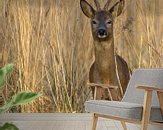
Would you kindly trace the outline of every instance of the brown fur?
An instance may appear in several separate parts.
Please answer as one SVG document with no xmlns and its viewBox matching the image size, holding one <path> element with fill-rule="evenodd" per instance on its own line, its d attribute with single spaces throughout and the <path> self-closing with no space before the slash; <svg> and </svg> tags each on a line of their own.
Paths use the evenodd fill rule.
<svg viewBox="0 0 163 130">
<path fill-rule="evenodd" d="M 111 43 L 108 44 L 109 41 L 104 41 L 103 43 L 99 44 L 100 43 L 96 41 L 94 42 L 95 48 L 95 61 L 92 66 L 90 70 L 89 77 L 90 82 L 93 83 L 97 83 L 108 84 L 114 86 L 119 86 L 119 84 L 116 72 L 116 68 L 115 57 L 117 61 L 117 63 L 118 73 L 121 85 L 122 85 L 123 91 L 124 93 L 126 90 L 127 86 L 130 76 L 129 69 L 127 64 L 123 58 L 118 55 L 115 55 L 114 52 L 114 42 L 112 39 Z M 96 99 L 110 99 L 109 97 L 106 89 L 98 89 Z M 121 100 L 123 95 L 121 95 L 120 89 L 116 89 L 118 90 L 111 90 L 111 95 L 112 93 L 113 100 Z M 92 88 L 92 91 L 94 95 L 94 88 Z"/>
<path fill-rule="evenodd" d="M 113 100 L 121 100 L 126 90 L 127 85 L 130 77 L 130 74 L 128 66 L 124 59 L 118 55 L 115 55 L 114 48 L 113 26 L 115 15 L 114 8 L 118 3 L 115 4 L 110 10 L 106 10 L 109 5 L 110 1 L 107 2 L 103 10 L 99 7 L 97 9 L 99 10 L 95 11 L 91 5 L 84 0 L 81 0 L 81 7 L 83 11 L 84 14 L 91 19 L 92 34 L 94 41 L 95 60 L 93 64 L 90 69 L 89 78 L 90 82 L 92 83 L 103 84 L 107 84 L 113 86 L 118 86 L 118 89 L 114 89 L 110 90 L 112 97 Z M 111 99 L 108 94 L 108 90 L 98 87 L 96 94 L 96 99 Z M 119 0 L 121 1 L 121 7 L 125 6 L 124 5 L 124 0 Z M 94 93 L 95 87 L 92 87 L 92 92 L 94 96 Z M 118 10 L 118 15 L 120 15 L 122 11 L 123 10 Z M 96 5 L 100 6 L 99 5 L 98 1 L 95 1 Z M 101 30 L 105 31 L 105 33 L 100 33 Z"/>
</svg>

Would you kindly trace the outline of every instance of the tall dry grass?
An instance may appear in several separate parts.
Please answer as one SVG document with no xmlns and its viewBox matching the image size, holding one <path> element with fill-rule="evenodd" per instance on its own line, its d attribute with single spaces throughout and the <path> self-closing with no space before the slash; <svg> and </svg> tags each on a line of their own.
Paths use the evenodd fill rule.
<svg viewBox="0 0 163 130">
<path fill-rule="evenodd" d="M 90 96 L 90 91 L 87 85 L 89 69 L 93 61 L 93 47 L 89 21 L 82 13 L 79 5 L 79 1 L 69 0 L 67 3 L 67 0 L 34 0 L 36 1 L 28 0 L 19 0 L 15 1 L 11 0 L 6 0 L 1 3 L 3 12 L 2 15 L 1 33 L 0 34 L 2 38 L 2 65 L 3 65 L 9 62 L 15 64 L 15 71 L 12 76 L 7 82 L 6 89 L 4 92 L 5 101 L 18 91 L 34 91 L 41 92 L 45 95 L 31 105 L 24 106 L 12 111 L 31 112 L 82 112 L 84 107 L 84 103 Z M 156 8 L 155 4 L 150 4 L 144 1 L 138 0 L 135 4 L 135 16 L 126 16 L 128 9 L 131 5 L 133 1 L 127 3 L 126 10 L 122 16 L 118 18 L 115 27 L 116 51 L 126 59 L 132 70 L 141 67 L 150 68 L 163 66 L 163 41 L 161 31 L 162 31 L 158 24 L 161 17 L 162 16 L 156 17 Z"/>
<path fill-rule="evenodd" d="M 139 68 L 158 68 L 163 66 L 163 50 L 162 52 L 163 46 L 163 28 L 161 28 L 161 21 L 163 21 L 163 18 L 161 10 L 161 6 L 163 2 L 158 3 L 158 1 L 150 0 L 151 1 L 145 0 L 138 0 L 136 1 L 132 0 L 134 1 L 129 1 L 128 5 L 132 5 L 128 11 L 129 16 L 124 20 L 124 16 L 120 17 L 121 22 L 118 26 L 122 26 L 120 37 L 120 41 L 116 43 L 118 52 L 127 59 L 128 63 L 132 69 Z M 121 43 L 120 45 L 118 44 Z"/>
<path fill-rule="evenodd" d="M 38 1 L 20 0 L 18 1 L 10 1 L 4 2 L 5 10 L 6 17 L 4 17 L 5 21 L 3 30 L 5 38 L 5 42 L 4 53 L 8 52 L 8 54 L 3 54 L 6 59 L 7 60 L 3 59 L 4 63 L 10 62 L 14 63 L 16 67 L 16 71 L 13 75 L 13 81 L 11 86 L 14 87 L 14 93 L 17 91 L 40 91 L 44 93 L 44 96 L 38 101 L 34 102 L 34 104 L 22 107 L 20 111 L 47 112 L 81 112 L 83 109 L 83 105 L 85 101 L 89 95 L 89 91 L 86 84 L 87 83 L 88 75 L 89 68 L 91 64 L 92 52 L 91 53 L 92 48 L 91 39 L 87 30 L 88 26 L 88 22 L 83 22 L 81 16 L 80 7 L 76 8 L 75 4 L 79 6 L 77 1 L 73 2 L 73 6 L 70 10 L 68 3 L 57 1 L 50 0 L 48 1 Z M 8 92 L 7 90 L 5 96 Z"/>
</svg>

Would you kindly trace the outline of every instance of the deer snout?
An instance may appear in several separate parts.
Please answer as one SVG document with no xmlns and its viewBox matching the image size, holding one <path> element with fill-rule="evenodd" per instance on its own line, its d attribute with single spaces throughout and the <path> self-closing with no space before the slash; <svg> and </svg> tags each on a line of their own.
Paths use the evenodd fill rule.
<svg viewBox="0 0 163 130">
<path fill-rule="evenodd" d="M 107 31 L 104 29 L 99 29 L 98 32 L 98 37 L 101 38 L 106 38 L 107 34 Z"/>
</svg>

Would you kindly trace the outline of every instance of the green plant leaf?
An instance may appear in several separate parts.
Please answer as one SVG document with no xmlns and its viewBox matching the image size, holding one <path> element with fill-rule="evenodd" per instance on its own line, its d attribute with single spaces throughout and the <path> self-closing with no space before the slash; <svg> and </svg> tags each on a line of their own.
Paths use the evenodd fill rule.
<svg viewBox="0 0 163 130">
<path fill-rule="evenodd" d="M 5 83 L 5 79 L 7 75 L 11 72 L 12 72 L 14 65 L 13 64 L 9 64 L 0 69 L 0 91 L 2 89 Z"/>
<path fill-rule="evenodd" d="M 11 102 L 10 102 L 6 104 L 1 107 L 0 108 L 0 114 L 5 112 L 9 110 L 12 106 Z"/>
<path fill-rule="evenodd" d="M 14 124 L 6 123 L 2 126 L 0 126 L 0 130 L 19 130 Z"/>
<path fill-rule="evenodd" d="M 0 114 L 6 112 L 8 110 L 6 108 L 2 107 L 0 109 Z"/>
<path fill-rule="evenodd" d="M 43 94 L 31 92 L 21 92 L 17 94 L 12 98 L 11 103 L 13 106 L 20 105 L 32 102 L 34 100 L 42 95 Z"/>
</svg>

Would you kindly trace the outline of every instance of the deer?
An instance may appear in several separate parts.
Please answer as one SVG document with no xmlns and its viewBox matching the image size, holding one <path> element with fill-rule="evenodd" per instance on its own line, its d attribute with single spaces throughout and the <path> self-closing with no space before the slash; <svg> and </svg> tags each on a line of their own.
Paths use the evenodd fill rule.
<svg viewBox="0 0 163 130">
<path fill-rule="evenodd" d="M 93 36 L 93 40 L 95 59 L 89 71 L 89 84 L 91 88 L 94 99 L 99 100 L 112 100 L 117 101 L 121 100 L 126 90 L 128 82 L 130 78 L 130 70 L 126 61 L 120 56 L 115 52 L 114 45 L 113 27 L 115 19 L 118 16 L 122 13 L 125 4 L 125 0 L 120 0 L 113 5 L 113 6 L 109 8 L 109 6 L 111 2 L 111 0 L 107 0 L 106 4 L 105 5 L 102 9 L 98 0 L 94 0 L 96 6 L 96 10 L 85 0 L 80 0 L 80 6 L 82 10 L 83 13 L 90 19 L 92 35 Z M 115 12 L 115 6 L 116 8 L 119 4 L 119 8 Z"/>
</svg>

